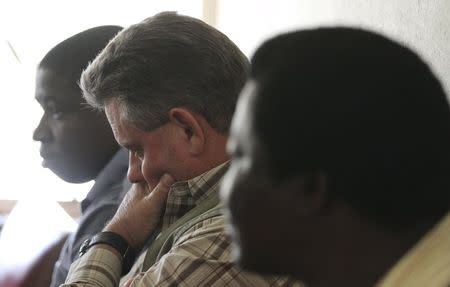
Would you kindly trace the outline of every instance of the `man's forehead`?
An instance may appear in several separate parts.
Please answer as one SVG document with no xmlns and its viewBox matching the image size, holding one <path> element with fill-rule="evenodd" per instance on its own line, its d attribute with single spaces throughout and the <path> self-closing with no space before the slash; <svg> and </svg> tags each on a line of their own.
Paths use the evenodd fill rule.
<svg viewBox="0 0 450 287">
<path fill-rule="evenodd" d="M 238 101 L 236 111 L 233 120 L 231 130 L 232 134 L 245 129 L 246 130 L 250 129 L 252 125 L 253 110 L 253 106 L 254 98 L 256 91 L 256 82 L 249 80 L 246 84 L 242 91 Z"/>
<path fill-rule="evenodd" d="M 256 91 L 256 83 L 252 81 L 248 81 L 241 93 L 237 104 L 236 111 L 234 115 L 230 132 L 230 136 L 227 145 L 227 150 L 231 154 L 237 150 L 243 150 L 248 151 L 250 146 L 254 146 L 254 134 L 252 130 L 253 126 L 253 102 L 254 94 Z"/>
<path fill-rule="evenodd" d="M 45 87 L 49 86 L 54 88 L 63 89 L 67 89 L 68 87 L 72 87 L 78 85 L 76 84 L 77 80 L 70 77 L 66 74 L 57 72 L 47 68 L 41 68 L 37 70 L 36 77 L 36 83 Z"/>
<path fill-rule="evenodd" d="M 38 69 L 36 75 L 35 97 L 39 102 L 43 103 L 48 101 L 49 100 L 54 100 L 54 95 L 53 97 L 54 92 L 51 91 L 55 90 L 56 80 L 56 79 L 51 71 L 47 69 Z M 55 82 L 54 86 L 52 83 Z"/>
<path fill-rule="evenodd" d="M 109 123 L 115 135 L 117 131 L 118 133 L 118 126 L 120 119 L 119 120 L 120 114 L 119 109 L 117 105 L 116 101 L 112 101 L 106 105 L 105 106 L 104 110 L 107 117 Z"/>
<path fill-rule="evenodd" d="M 128 141 L 127 136 L 131 127 L 127 126 L 123 118 L 120 106 L 115 99 L 106 104 L 104 110 L 109 123 L 112 129 L 115 138 L 117 142 L 121 145 L 125 147 L 129 145 Z"/>
<path fill-rule="evenodd" d="M 38 69 L 36 75 L 36 79 L 35 98 L 40 102 L 44 102 L 48 100 L 52 100 L 71 105 L 78 105 L 82 100 L 81 94 L 81 90 L 77 89 L 77 85 L 74 79 L 72 83 L 67 77 L 61 76 L 51 70 L 47 69 Z"/>
</svg>

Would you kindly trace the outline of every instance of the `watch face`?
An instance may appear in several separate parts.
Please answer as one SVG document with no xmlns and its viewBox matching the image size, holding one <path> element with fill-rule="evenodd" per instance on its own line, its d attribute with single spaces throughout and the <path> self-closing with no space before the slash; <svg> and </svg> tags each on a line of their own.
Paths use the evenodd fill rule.
<svg viewBox="0 0 450 287">
<path fill-rule="evenodd" d="M 91 239 L 86 239 L 81 245 L 79 251 L 79 255 L 80 257 L 86 253 L 90 246 Z"/>
</svg>

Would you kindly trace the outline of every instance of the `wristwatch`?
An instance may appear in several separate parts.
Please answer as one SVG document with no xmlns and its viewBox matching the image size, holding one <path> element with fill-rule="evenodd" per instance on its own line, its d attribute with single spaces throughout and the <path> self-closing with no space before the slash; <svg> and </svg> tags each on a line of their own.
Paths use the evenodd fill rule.
<svg viewBox="0 0 450 287">
<path fill-rule="evenodd" d="M 84 255 L 92 246 L 99 244 L 104 244 L 108 245 L 112 247 L 119 252 L 120 256 L 122 259 L 122 276 L 128 273 L 134 261 L 136 254 L 135 250 L 129 246 L 127 242 L 123 237 L 116 233 L 107 231 L 105 231 L 97 234 L 91 238 L 84 241 L 80 247 L 79 252 L 80 257 Z"/>
</svg>

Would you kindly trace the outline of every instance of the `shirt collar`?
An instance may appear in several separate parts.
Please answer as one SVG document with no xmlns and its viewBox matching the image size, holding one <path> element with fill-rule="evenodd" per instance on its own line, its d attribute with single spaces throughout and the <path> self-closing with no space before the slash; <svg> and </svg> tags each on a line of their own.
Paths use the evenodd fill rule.
<svg viewBox="0 0 450 287">
<path fill-rule="evenodd" d="M 403 256 L 376 286 L 377 287 L 398 287 L 435 286 L 448 286 L 450 278 L 449 276 L 450 272 L 450 212 L 430 231 L 410 250 Z"/>
<path fill-rule="evenodd" d="M 162 224 L 162 229 L 165 229 L 190 210 L 212 194 L 218 192 L 219 184 L 229 165 L 229 161 L 213 168 L 194 178 L 184 181 L 176 182 L 171 188 L 169 192 Z"/>
</svg>

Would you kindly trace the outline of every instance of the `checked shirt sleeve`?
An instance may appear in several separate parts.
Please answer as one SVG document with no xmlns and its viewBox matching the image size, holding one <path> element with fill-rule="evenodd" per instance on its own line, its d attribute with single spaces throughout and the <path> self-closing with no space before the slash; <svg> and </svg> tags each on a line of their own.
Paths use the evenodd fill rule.
<svg viewBox="0 0 450 287">
<path fill-rule="evenodd" d="M 192 287 L 203 286 L 212 287 L 229 286 L 233 287 L 252 286 L 258 287 L 273 286 L 303 286 L 298 282 L 285 277 L 262 276 L 242 271 L 237 265 L 232 262 L 230 243 L 224 232 L 224 219 L 222 215 L 201 222 L 190 229 L 174 243 L 172 249 L 158 260 L 149 270 L 140 273 L 132 279 L 128 287 L 185 286 Z M 62 287 L 105 287 L 118 286 L 121 272 L 121 260 L 115 254 L 108 250 L 99 248 L 91 248 L 86 254 L 72 264 L 67 281 Z"/>
<path fill-rule="evenodd" d="M 121 259 L 111 251 L 101 248 L 91 248 L 88 252 L 78 259 L 71 265 L 67 279 L 65 284 L 61 285 L 61 287 L 95 287 L 114 287 L 118 286 L 121 274 Z"/>
<path fill-rule="evenodd" d="M 130 287 L 159 286 L 254 286 L 262 287 L 269 286 L 302 286 L 294 281 L 284 278 L 269 276 L 261 276 L 245 272 L 238 267 L 231 261 L 230 244 L 224 233 L 224 221 L 223 216 L 218 216 L 204 221 L 195 226 L 175 242 L 171 250 L 157 261 L 148 271 L 138 274 L 132 281 Z"/>
</svg>

